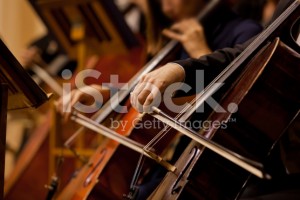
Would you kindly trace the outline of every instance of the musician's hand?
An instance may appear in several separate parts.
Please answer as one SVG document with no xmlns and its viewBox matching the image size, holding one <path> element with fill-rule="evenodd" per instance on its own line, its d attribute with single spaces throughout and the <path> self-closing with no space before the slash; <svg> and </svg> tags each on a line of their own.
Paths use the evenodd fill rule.
<svg viewBox="0 0 300 200">
<path fill-rule="evenodd" d="M 190 57 L 194 58 L 198 58 L 201 56 L 208 54 L 212 52 L 209 47 L 207 43 L 202 25 L 195 19 L 191 18 L 193 19 L 186 19 L 174 24 L 170 29 L 165 29 L 163 32 L 164 35 L 172 39 L 177 40 L 182 44 L 189 55 Z"/>
<path fill-rule="evenodd" d="M 79 89 L 75 89 L 73 90 L 68 94 L 62 97 L 56 102 L 56 106 L 57 110 L 63 117 L 63 121 L 65 121 L 65 122 L 69 120 L 72 113 L 70 112 L 66 112 L 70 107 L 73 111 L 74 105 L 78 102 L 79 102 L 84 105 L 89 106 L 96 106 L 95 98 L 96 96 L 101 94 L 103 102 L 97 102 L 98 104 L 100 103 L 102 104 L 106 102 L 109 98 L 110 92 L 109 88 L 106 88 L 99 85 L 94 84 L 89 86 L 85 86 Z"/>
<path fill-rule="evenodd" d="M 159 97 L 167 88 L 169 86 L 174 83 L 181 82 L 185 79 L 185 72 L 183 68 L 177 64 L 173 63 L 169 63 L 164 66 L 149 73 L 143 76 L 131 94 L 131 103 L 134 108 L 140 112 L 151 112 L 151 109 L 149 105 Z"/>
</svg>

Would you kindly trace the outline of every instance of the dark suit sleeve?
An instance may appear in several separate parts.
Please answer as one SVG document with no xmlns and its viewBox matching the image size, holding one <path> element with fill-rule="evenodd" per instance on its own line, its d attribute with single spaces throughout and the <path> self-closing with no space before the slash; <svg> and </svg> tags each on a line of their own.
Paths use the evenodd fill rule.
<svg viewBox="0 0 300 200">
<path fill-rule="evenodd" d="M 245 49 L 252 40 L 250 40 L 245 43 L 241 45 L 237 45 L 233 48 L 226 48 L 213 52 L 213 53 L 206 56 L 203 56 L 198 59 L 193 59 L 191 58 L 184 60 L 175 61 L 174 63 L 176 63 L 180 65 L 184 68 L 185 72 L 185 77 L 186 77 L 184 82 L 192 87 L 192 91 L 195 92 L 196 84 L 197 84 L 196 79 L 196 71 L 199 70 L 204 70 L 205 80 L 204 79 L 204 84 L 206 85 L 213 80 L 214 76 L 215 77 L 228 65 Z"/>
</svg>

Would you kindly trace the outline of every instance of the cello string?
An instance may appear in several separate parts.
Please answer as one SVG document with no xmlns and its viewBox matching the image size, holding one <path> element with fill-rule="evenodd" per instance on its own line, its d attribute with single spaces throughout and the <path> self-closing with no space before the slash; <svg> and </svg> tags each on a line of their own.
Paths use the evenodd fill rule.
<svg viewBox="0 0 300 200">
<path fill-rule="evenodd" d="M 166 124 L 165 129 L 161 130 L 145 147 L 146 149 L 149 148 L 153 148 L 153 146 L 155 146 L 167 133 L 168 132 L 173 128 L 168 125 L 167 126 Z M 196 100 L 197 100 L 196 97 L 190 102 L 192 103 L 186 104 L 186 106 L 173 118 L 176 120 L 180 119 L 187 111 L 189 111 Z"/>
<path fill-rule="evenodd" d="M 145 146 L 146 150 L 148 148 L 153 148 L 153 146 L 155 146 L 167 133 L 169 131 L 173 128 L 168 125 L 166 125 L 163 130 L 162 130 L 146 145 Z M 190 110 L 191 104 L 187 104 L 175 117 L 174 119 L 178 120 L 184 113 L 188 111 L 189 108 Z M 191 102 L 195 101 L 195 98 L 191 101 Z"/>
</svg>

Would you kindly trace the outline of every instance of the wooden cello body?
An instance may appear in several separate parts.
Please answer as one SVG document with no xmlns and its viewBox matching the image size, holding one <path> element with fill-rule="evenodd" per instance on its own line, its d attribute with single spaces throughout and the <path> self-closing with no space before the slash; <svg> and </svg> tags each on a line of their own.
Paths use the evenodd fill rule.
<svg viewBox="0 0 300 200">
<path fill-rule="evenodd" d="M 285 13 L 288 17 L 275 27 L 275 24 L 271 25 L 274 29 L 270 32 L 265 31 L 258 49 L 255 55 L 250 56 L 245 63 L 242 71 L 233 82 L 229 82 L 229 88 L 218 104 L 226 109 L 233 105 L 239 105 L 235 113 L 227 111 L 223 113 L 212 112 L 206 120 L 212 124 L 204 128 L 199 133 L 239 154 L 260 162 L 264 164 L 265 170 L 269 172 L 274 180 L 278 180 L 287 174 L 278 152 L 278 142 L 298 115 L 300 107 L 300 98 L 299 94 L 300 88 L 300 49 L 292 36 L 299 36 L 299 18 L 300 12 L 299 1 L 295 1 L 289 8 L 294 8 Z M 148 199 L 238 199 L 247 186 L 249 179 L 256 180 L 248 172 L 211 151 L 193 140 L 183 152 L 175 165 L 179 170 L 175 173 L 168 173 Z"/>
</svg>

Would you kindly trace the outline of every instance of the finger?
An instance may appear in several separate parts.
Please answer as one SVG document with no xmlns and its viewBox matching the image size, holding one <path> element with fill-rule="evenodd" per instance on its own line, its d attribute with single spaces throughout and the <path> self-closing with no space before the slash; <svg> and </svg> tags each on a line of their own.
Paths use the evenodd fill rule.
<svg viewBox="0 0 300 200">
<path fill-rule="evenodd" d="M 138 107 L 138 97 L 141 92 L 145 87 L 147 83 L 146 82 L 142 82 L 142 83 L 137 84 L 135 88 L 131 94 L 132 102 L 132 106 L 137 109 Z"/>
<path fill-rule="evenodd" d="M 158 98 L 156 97 L 159 97 L 160 92 L 157 86 L 151 83 L 148 83 L 138 97 L 138 101 L 139 103 L 138 108 L 139 112 L 150 112 L 151 104 L 154 103 L 156 103 L 152 101 Z"/>
<path fill-rule="evenodd" d="M 144 112 L 148 113 L 152 113 L 152 107 L 154 106 L 158 106 L 160 102 L 161 98 L 160 94 L 161 94 L 158 88 L 154 86 L 152 86 L 152 88 L 151 93 L 150 93 L 145 101 L 144 106 L 143 108 Z"/>
<path fill-rule="evenodd" d="M 147 98 L 146 99 L 144 104 L 142 108 L 143 112 L 147 113 L 151 113 L 152 112 L 151 110 L 152 104 L 154 97 L 152 93 L 149 93 Z"/>
<path fill-rule="evenodd" d="M 138 112 L 143 113 L 144 111 L 144 104 L 146 100 L 151 92 L 151 91 L 147 89 L 148 90 L 143 90 L 138 96 L 137 103 L 136 101 L 137 106 L 136 107 L 138 111 Z"/>
<path fill-rule="evenodd" d="M 164 29 L 162 33 L 167 37 L 174 40 L 181 41 L 182 41 L 182 34 L 180 33 L 175 32 L 169 29 Z"/>
<path fill-rule="evenodd" d="M 147 82 L 149 83 L 146 83 L 144 88 L 140 93 L 137 98 L 137 110 L 142 113 L 143 111 L 144 113 L 144 111 L 143 107 L 146 100 L 151 92 L 153 87 L 151 83 Z"/>
</svg>

